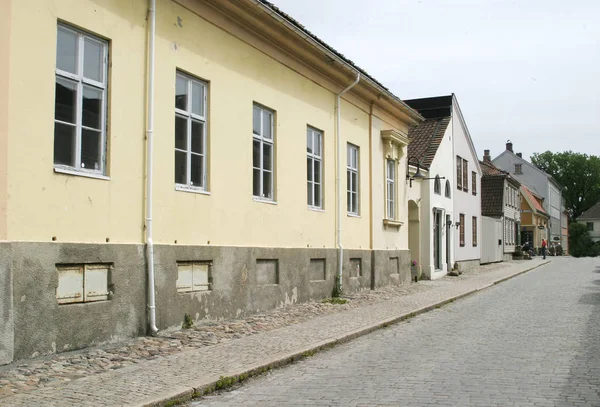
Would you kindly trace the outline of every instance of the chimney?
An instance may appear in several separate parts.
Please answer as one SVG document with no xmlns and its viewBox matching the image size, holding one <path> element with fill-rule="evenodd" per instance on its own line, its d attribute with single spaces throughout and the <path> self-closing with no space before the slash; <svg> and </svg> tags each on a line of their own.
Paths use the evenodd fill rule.
<svg viewBox="0 0 600 407">
<path fill-rule="evenodd" d="M 522 158 L 522 153 L 517 153 L 517 155 L 516 153 L 517 157 Z"/>
<path fill-rule="evenodd" d="M 513 152 L 513 144 L 509 139 L 506 144 L 506 150 L 509 150 L 507 151 Z"/>
<path fill-rule="evenodd" d="M 483 159 L 484 162 L 491 162 L 490 150 L 484 150 L 484 154 Z"/>
</svg>

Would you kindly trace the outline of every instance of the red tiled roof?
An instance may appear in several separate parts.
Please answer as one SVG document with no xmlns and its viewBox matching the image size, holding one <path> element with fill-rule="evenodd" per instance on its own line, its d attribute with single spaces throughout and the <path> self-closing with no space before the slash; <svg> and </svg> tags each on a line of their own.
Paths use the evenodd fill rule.
<svg viewBox="0 0 600 407">
<path fill-rule="evenodd" d="M 450 117 L 441 117 L 443 118 L 428 119 L 418 125 L 411 127 L 408 134 L 410 141 L 408 148 L 408 156 L 417 158 L 420 162 L 421 168 L 429 169 L 441 142 L 450 121 Z"/>
<path fill-rule="evenodd" d="M 485 160 L 481 161 L 480 159 L 480 165 L 482 169 L 483 175 L 484 176 L 497 176 L 499 175 L 504 176 L 509 175 L 509 173 L 500 169 L 493 165 L 491 161 L 487 161 Z"/>
<path fill-rule="evenodd" d="M 540 198 L 536 195 L 524 185 L 521 185 L 521 189 L 524 195 L 527 199 L 528 201 L 532 203 L 534 207 L 532 209 L 545 215 L 548 216 L 548 213 L 544 210 L 541 198 Z"/>
</svg>

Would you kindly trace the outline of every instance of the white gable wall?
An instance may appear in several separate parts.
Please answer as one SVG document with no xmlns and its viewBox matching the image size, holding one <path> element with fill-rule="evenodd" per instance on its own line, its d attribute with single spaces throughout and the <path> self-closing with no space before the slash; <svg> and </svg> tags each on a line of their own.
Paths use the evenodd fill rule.
<svg viewBox="0 0 600 407">
<path fill-rule="evenodd" d="M 454 227 L 455 262 L 461 262 L 481 259 L 481 243 L 483 237 L 481 233 L 481 171 L 478 165 L 478 159 L 472 145 L 464 123 L 461 118 L 461 113 L 455 101 L 453 108 L 453 117 L 451 123 L 453 133 L 454 145 L 454 154 L 452 166 L 452 170 L 455 178 L 457 165 L 456 160 L 458 156 L 468 161 L 468 192 L 459 190 L 455 187 L 453 191 L 454 195 L 453 203 L 454 207 L 454 224 L 459 221 L 461 213 L 465 215 L 465 245 L 460 247 L 460 228 Z M 473 217 L 477 217 L 477 246 L 473 245 L 472 221 Z M 473 196 L 472 185 L 472 172 L 475 171 L 477 187 L 477 194 Z"/>
</svg>

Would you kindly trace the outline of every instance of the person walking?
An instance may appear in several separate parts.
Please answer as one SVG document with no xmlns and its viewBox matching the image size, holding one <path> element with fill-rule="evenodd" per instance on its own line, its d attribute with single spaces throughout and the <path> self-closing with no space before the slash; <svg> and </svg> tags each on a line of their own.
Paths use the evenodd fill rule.
<svg viewBox="0 0 600 407">
<path fill-rule="evenodd" d="M 545 239 L 542 239 L 542 251 L 543 259 L 546 259 L 546 254 L 547 244 Z"/>
</svg>

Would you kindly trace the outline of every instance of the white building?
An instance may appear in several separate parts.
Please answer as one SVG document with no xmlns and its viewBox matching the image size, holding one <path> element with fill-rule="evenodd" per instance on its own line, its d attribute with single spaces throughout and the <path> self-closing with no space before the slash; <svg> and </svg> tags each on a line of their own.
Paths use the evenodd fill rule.
<svg viewBox="0 0 600 407">
<path fill-rule="evenodd" d="M 591 238 L 594 242 L 600 241 L 600 202 L 597 202 L 596 204 L 582 214 L 577 220 L 578 223 L 582 223 L 586 225 L 588 231 Z"/>
<path fill-rule="evenodd" d="M 420 182 L 430 182 L 430 187 L 424 187 L 420 209 L 422 216 L 422 251 L 429 254 L 425 256 L 424 273 L 433 279 L 446 274 L 453 269 L 463 270 L 474 265 L 479 265 L 481 256 L 479 238 L 481 234 L 481 203 L 479 195 L 482 174 L 476 152 L 455 95 L 418 99 L 404 101 L 426 118 L 425 122 L 412 129 L 409 133 L 411 140 L 408 151 L 408 161 L 413 165 L 417 161 L 428 169 L 428 179 Z"/>
</svg>

